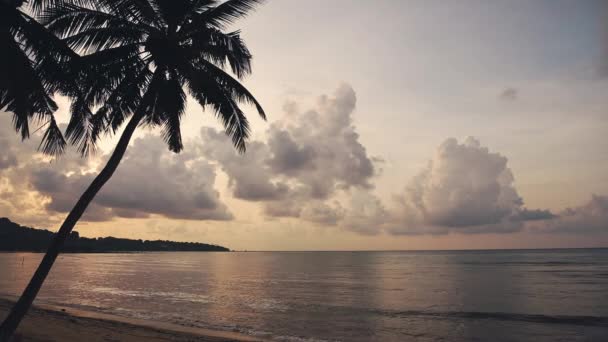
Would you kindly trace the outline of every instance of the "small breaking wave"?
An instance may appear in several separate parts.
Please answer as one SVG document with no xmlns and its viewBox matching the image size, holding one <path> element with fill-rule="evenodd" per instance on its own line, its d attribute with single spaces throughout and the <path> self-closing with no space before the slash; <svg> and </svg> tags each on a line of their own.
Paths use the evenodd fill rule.
<svg viewBox="0 0 608 342">
<path fill-rule="evenodd" d="M 396 317 L 428 317 L 440 319 L 463 319 L 486 320 L 495 320 L 534 323 L 576 325 L 585 326 L 608 327 L 608 317 L 594 316 L 549 315 L 509 313 L 501 312 L 479 312 L 457 311 L 421 311 L 417 310 L 397 311 L 374 310 L 374 313 L 385 316 Z"/>
</svg>

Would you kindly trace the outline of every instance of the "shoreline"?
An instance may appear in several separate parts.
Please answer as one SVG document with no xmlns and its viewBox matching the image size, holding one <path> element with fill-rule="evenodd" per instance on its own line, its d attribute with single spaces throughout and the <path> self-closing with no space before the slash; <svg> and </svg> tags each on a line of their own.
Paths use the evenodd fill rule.
<svg viewBox="0 0 608 342">
<path fill-rule="evenodd" d="M 372 249 L 368 250 L 279 250 L 238 250 L 216 251 L 155 251 L 151 250 L 147 251 L 62 251 L 61 255 L 65 254 L 69 255 L 74 254 L 129 254 L 162 253 L 229 253 L 321 253 L 421 253 L 432 253 L 461 252 L 465 253 L 472 252 L 529 252 L 560 251 L 574 251 L 579 250 L 583 251 L 590 250 L 608 250 L 608 246 L 589 246 L 585 247 L 560 247 L 538 248 L 494 248 L 486 249 L 482 248 L 468 249 L 417 249 L 395 250 L 376 250 Z M 0 254 L 17 254 L 21 253 L 28 254 L 44 254 L 47 250 L 0 250 Z"/>
<path fill-rule="evenodd" d="M 241 333 L 183 326 L 175 324 L 124 317 L 49 304 L 35 304 L 30 310 L 17 331 L 15 341 L 41 342 L 62 341 L 85 341 L 89 342 L 108 341 L 142 342 L 147 341 L 184 341 L 221 342 L 233 341 L 238 342 L 263 342 L 268 340 L 252 337 Z M 0 320 L 5 318 L 16 299 L 3 296 L 0 300 Z"/>
</svg>

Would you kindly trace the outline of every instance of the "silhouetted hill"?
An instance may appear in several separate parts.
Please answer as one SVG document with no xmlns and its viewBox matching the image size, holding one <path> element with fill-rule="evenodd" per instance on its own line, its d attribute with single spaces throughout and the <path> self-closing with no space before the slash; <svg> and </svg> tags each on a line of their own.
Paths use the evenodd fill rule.
<svg viewBox="0 0 608 342">
<path fill-rule="evenodd" d="M 63 252 L 120 252 L 143 251 L 229 251 L 229 249 L 221 246 L 199 243 L 164 241 L 159 240 L 157 241 L 135 240 L 110 237 L 102 238 L 90 238 L 80 237 L 78 232 L 74 231 L 66 242 Z M 21 226 L 11 221 L 7 218 L 0 218 L 0 251 L 22 251 L 45 252 L 54 233 L 50 231 Z"/>
</svg>

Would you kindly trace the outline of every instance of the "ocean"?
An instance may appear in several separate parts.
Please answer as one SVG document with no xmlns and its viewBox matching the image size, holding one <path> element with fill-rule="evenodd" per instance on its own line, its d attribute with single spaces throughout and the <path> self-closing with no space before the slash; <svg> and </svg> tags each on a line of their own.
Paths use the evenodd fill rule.
<svg viewBox="0 0 608 342">
<path fill-rule="evenodd" d="M 37 303 L 53 304 L 125 317 L 168 322 L 185 326 L 237 332 L 278 341 L 608 341 L 608 249 L 572 249 L 556 250 L 370 252 L 282 252 L 67 254 L 60 256 L 38 298 Z M 41 254 L 21 253 L 0 253 L 0 295 L 13 296 L 20 294 L 41 258 Z"/>
</svg>

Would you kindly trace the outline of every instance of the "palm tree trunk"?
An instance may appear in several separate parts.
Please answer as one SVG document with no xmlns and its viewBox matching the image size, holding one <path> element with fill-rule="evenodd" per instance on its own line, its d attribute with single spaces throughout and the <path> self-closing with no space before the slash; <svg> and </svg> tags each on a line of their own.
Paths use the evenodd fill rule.
<svg viewBox="0 0 608 342">
<path fill-rule="evenodd" d="M 0 327 L 0 342 L 8 342 L 32 304 L 63 246 L 65 241 L 80 218 L 83 214 L 90 203 L 103 186 L 111 177 L 117 168 L 128 146 L 134 132 L 143 116 L 141 112 L 137 111 L 130 120 L 120 138 L 111 156 L 106 165 L 82 195 L 61 226 L 51 243 L 44 257 L 28 285 L 8 316 L 4 321 Z"/>
</svg>

